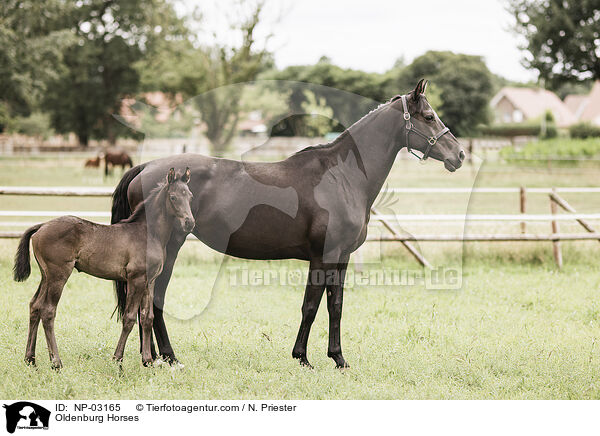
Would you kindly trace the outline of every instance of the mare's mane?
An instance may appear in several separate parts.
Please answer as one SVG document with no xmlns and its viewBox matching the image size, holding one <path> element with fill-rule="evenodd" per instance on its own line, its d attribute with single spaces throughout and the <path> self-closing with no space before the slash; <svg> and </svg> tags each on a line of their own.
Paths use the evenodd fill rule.
<svg viewBox="0 0 600 436">
<path fill-rule="evenodd" d="M 294 153 L 297 154 L 312 150 L 325 149 L 332 147 L 341 141 L 349 136 L 349 128 L 346 128 L 343 132 L 332 141 L 328 143 L 309 146 L 302 149 Z M 360 119 L 354 123 L 350 127 L 358 125 L 375 113 L 379 111 L 382 107 L 386 106 L 393 101 L 395 97 L 385 102 L 380 104 L 364 115 Z"/>
</svg>

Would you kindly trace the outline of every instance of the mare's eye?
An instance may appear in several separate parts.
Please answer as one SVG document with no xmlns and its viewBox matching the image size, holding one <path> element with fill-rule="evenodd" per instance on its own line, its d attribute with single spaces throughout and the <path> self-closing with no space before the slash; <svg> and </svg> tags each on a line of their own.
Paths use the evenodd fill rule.
<svg viewBox="0 0 600 436">
<path fill-rule="evenodd" d="M 425 118 L 427 121 L 432 121 L 434 120 L 434 116 L 432 115 L 426 115 Z"/>
<path fill-rule="evenodd" d="M 171 194 L 170 199 L 171 201 L 175 201 L 176 200 L 176 196 L 172 195 Z"/>
</svg>

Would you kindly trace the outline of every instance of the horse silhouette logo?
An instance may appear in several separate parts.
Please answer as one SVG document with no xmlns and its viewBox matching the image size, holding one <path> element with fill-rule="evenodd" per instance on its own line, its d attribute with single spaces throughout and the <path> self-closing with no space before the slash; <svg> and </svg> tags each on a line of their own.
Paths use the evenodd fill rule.
<svg viewBox="0 0 600 436">
<path fill-rule="evenodd" d="M 48 429 L 50 416 L 51 412 L 45 408 L 34 403 L 22 401 L 23 402 L 17 402 L 10 405 L 2 405 L 6 410 L 6 428 L 9 433 L 14 433 L 17 428 L 22 429 Z"/>
</svg>

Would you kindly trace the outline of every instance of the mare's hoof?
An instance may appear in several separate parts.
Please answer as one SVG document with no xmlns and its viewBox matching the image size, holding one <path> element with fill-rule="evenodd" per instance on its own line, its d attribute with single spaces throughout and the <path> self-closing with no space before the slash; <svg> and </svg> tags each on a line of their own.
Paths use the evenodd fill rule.
<svg viewBox="0 0 600 436">
<path fill-rule="evenodd" d="M 174 362 L 170 363 L 170 366 L 172 371 L 176 371 L 183 370 L 185 367 L 185 365 L 180 362 L 176 360 Z"/>
<path fill-rule="evenodd" d="M 153 360 L 153 366 L 156 367 L 161 367 L 167 365 L 167 364 L 162 358 L 158 357 L 157 358 Z"/>
<path fill-rule="evenodd" d="M 25 357 L 25 359 L 24 360 L 27 366 L 35 367 L 36 365 L 35 357 Z"/>
<path fill-rule="evenodd" d="M 59 360 L 57 361 L 53 361 L 51 365 L 51 368 L 56 371 L 60 371 L 60 370 L 63 366 L 61 361 Z"/>
<path fill-rule="evenodd" d="M 332 358 L 336 364 L 336 368 L 341 369 L 349 368 L 350 366 L 345 360 L 342 355 L 341 353 L 328 353 L 328 357 Z"/>
<path fill-rule="evenodd" d="M 305 367 L 312 370 L 314 368 L 309 362 L 305 356 L 300 356 L 302 357 L 296 357 L 296 359 L 298 359 L 301 366 Z"/>
<path fill-rule="evenodd" d="M 176 358 L 174 354 L 163 354 L 165 355 L 161 355 L 159 359 L 163 362 L 169 364 L 173 370 L 182 370 L 185 366 Z"/>
</svg>

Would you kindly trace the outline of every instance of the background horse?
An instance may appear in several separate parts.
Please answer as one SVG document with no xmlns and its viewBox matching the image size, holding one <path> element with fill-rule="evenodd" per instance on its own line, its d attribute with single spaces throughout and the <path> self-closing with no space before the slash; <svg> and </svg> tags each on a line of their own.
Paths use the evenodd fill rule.
<svg viewBox="0 0 600 436">
<path fill-rule="evenodd" d="M 162 270 L 165 257 L 165 247 L 176 224 L 180 233 L 185 234 L 192 230 L 194 223 L 190 208 L 191 193 L 187 186 L 190 176 L 189 168 L 178 180 L 172 167 L 167 174 L 167 182 L 157 187 L 145 201 L 139 204 L 131 216 L 122 222 L 108 226 L 95 223 L 72 216 L 59 217 L 46 223 L 33 226 L 25 232 L 19 244 L 14 267 L 14 280 L 25 281 L 30 274 L 29 242 L 32 238 L 33 251 L 43 277 L 31 301 L 29 330 L 25 361 L 35 364 L 35 349 L 38 326 L 41 317 L 45 333 L 52 367 L 58 368 L 62 366 L 54 332 L 56 309 L 64 287 L 74 268 L 100 278 L 127 281 L 127 290 L 119 307 L 123 323 L 122 332 L 114 356 L 115 360 L 121 360 L 126 342 L 140 308 L 140 325 L 143 332 L 143 361 L 145 365 L 152 361 L 150 348 L 153 313 L 152 307 L 154 280 Z"/>
<path fill-rule="evenodd" d="M 327 288 L 327 306 L 329 313 L 329 337 L 328 354 L 340 368 L 348 366 L 342 354 L 340 335 L 344 278 L 350 254 L 365 241 L 371 206 L 380 192 L 400 149 L 407 147 L 412 153 L 423 152 L 421 159 L 433 158 L 442 162 L 450 172 L 462 166 L 465 154 L 457 140 L 445 127 L 424 97 L 426 82 L 421 80 L 413 91 L 405 96 L 398 96 L 369 113 L 350 127 L 331 143 L 307 148 L 282 161 L 269 163 L 245 162 L 188 154 L 159 159 L 133 168 L 124 175 L 113 195 L 112 222 L 125 218 L 142 201 L 146 192 L 156 186 L 165 168 L 175 165 L 188 164 L 196 176 L 190 186 L 193 195 L 192 211 L 196 220 L 193 234 L 213 249 L 232 256 L 250 259 L 298 259 L 309 261 L 309 271 L 302 310 L 302 319 L 292 354 L 303 365 L 310 365 L 307 358 L 307 340 L 323 293 Z M 156 281 L 154 308 L 154 329 L 161 357 L 171 362 L 176 361 L 168 336 L 163 316 L 164 296 L 177 254 L 185 239 L 185 235 L 173 233 L 167 247 L 167 258 L 163 271 Z M 117 282 L 117 295 L 124 295 L 124 284 Z"/>
<path fill-rule="evenodd" d="M 94 158 L 87 159 L 84 165 L 85 168 L 97 168 L 100 166 L 101 156 L 97 156 Z"/>
<path fill-rule="evenodd" d="M 128 153 L 123 150 L 112 149 L 106 151 L 104 156 L 105 162 L 105 175 L 108 175 L 109 169 L 109 164 L 112 169 L 117 166 L 121 166 L 124 171 L 126 167 L 133 168 L 133 163 Z"/>
</svg>

